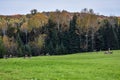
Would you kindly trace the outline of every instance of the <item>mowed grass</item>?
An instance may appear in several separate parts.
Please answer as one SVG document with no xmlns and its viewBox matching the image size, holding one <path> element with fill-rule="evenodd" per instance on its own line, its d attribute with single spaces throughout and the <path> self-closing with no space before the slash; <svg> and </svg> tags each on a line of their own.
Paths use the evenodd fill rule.
<svg viewBox="0 0 120 80">
<path fill-rule="evenodd" d="M 27 59 L 21 58 L 2 59 L 0 59 L 0 80 L 120 80 L 120 51 L 113 51 L 113 54 L 104 54 L 104 52 L 85 53 L 83 54 L 79 53 L 75 54 L 58 56 L 43 56 L 28 58 Z"/>
</svg>

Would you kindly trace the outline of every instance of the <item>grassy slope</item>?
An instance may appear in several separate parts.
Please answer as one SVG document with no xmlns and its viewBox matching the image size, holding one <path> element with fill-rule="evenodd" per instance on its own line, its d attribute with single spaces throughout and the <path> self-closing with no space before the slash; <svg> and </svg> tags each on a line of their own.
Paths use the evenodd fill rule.
<svg viewBox="0 0 120 80">
<path fill-rule="evenodd" d="M 4 60 L 6 59 L 0 59 L 0 80 L 120 80 L 120 51 L 113 51 L 115 52 L 111 55 L 112 54 L 103 54 L 103 52 L 95 53 L 76 54 L 61 56 L 48 56 L 34 57 L 30 59 L 16 58 L 10 59 Z"/>
</svg>

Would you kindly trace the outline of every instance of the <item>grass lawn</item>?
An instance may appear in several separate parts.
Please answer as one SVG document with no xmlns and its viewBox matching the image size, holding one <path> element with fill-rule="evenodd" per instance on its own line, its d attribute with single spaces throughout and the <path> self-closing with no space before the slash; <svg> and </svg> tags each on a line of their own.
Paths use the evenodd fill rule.
<svg viewBox="0 0 120 80">
<path fill-rule="evenodd" d="M 120 80 L 120 51 L 116 51 L 118 50 L 114 51 L 113 50 L 113 54 L 104 54 L 104 52 L 100 52 L 96 53 L 97 52 L 92 53 L 76 54 L 67 55 L 59 56 L 45 56 L 33 57 L 29 59 L 19 58 L 1 59 L 0 60 L 0 80 Z"/>
</svg>

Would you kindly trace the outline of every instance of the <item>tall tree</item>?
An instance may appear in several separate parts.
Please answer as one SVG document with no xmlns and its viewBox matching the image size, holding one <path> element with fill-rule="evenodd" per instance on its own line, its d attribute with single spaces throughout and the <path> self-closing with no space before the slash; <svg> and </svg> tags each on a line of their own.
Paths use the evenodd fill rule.
<svg viewBox="0 0 120 80">
<path fill-rule="evenodd" d="M 4 57 L 3 56 L 6 52 L 3 42 L 1 35 L 0 38 L 0 57 Z"/>
<path fill-rule="evenodd" d="M 2 34 L 5 35 L 6 35 L 7 27 L 8 29 L 7 21 L 4 19 L 0 21 L 0 29 L 2 30 Z"/>
</svg>

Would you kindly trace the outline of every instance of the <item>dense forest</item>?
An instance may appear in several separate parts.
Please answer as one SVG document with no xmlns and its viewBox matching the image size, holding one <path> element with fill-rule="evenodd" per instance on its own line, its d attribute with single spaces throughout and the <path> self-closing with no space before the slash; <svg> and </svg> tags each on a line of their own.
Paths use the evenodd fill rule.
<svg viewBox="0 0 120 80">
<path fill-rule="evenodd" d="M 92 9 L 88 9 L 84 8 L 81 12 L 69 12 L 65 10 L 61 11 L 57 10 L 53 12 L 39 12 L 38 13 L 36 9 L 31 10 L 29 14 L 23 15 L 9 15 L 11 16 L 0 15 L 0 57 L 13 55 L 11 56 L 23 56 L 27 55 L 28 56 L 33 55 L 31 56 L 46 55 L 58 55 L 75 53 L 80 52 L 86 52 L 95 51 L 108 50 L 108 48 L 113 49 L 120 49 L 120 18 L 115 16 L 105 16 L 96 14 Z"/>
</svg>

